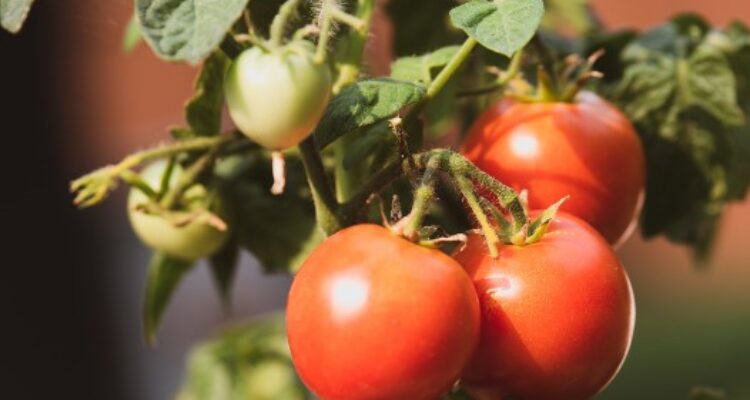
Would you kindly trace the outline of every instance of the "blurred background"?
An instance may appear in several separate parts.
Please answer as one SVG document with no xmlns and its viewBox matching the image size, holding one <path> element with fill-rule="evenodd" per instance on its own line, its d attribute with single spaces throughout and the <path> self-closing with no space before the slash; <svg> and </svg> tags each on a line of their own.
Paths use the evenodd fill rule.
<svg viewBox="0 0 750 400">
<path fill-rule="evenodd" d="M 130 0 L 90 1 L 37 1 L 24 30 L 16 37 L 0 31 L 0 124 L 2 191 L 0 198 L 0 221 L 3 225 L 2 256 L 3 350 L 0 354 L 2 399 L 44 399 L 48 398 L 161 400 L 171 398 L 183 379 L 185 358 L 191 345 L 207 338 L 227 324 L 283 308 L 289 276 L 263 276 L 250 256 L 245 256 L 234 291 L 234 310 L 230 315 L 224 314 L 206 268 L 196 268 L 179 290 L 166 314 L 157 348 L 148 349 L 141 337 L 140 306 L 148 254 L 128 228 L 122 190 L 99 207 L 81 212 L 72 207 L 68 181 L 96 167 L 115 161 L 132 151 L 167 138 L 166 126 L 182 122 L 182 104 L 191 92 L 195 68 L 161 62 L 142 44 L 132 55 L 122 52 L 121 37 L 133 8 Z M 695 384 L 726 388 L 732 400 L 750 398 L 750 202 L 732 207 L 726 217 L 710 267 L 697 271 L 687 252 L 660 240 L 645 242 L 635 236 L 619 252 L 632 277 L 638 307 L 637 330 L 630 355 L 621 373 L 599 399 L 683 399 Z M 750 24 L 750 2 L 735 0 L 597 0 L 595 6 L 606 26 L 647 28 L 679 12 L 696 10 L 720 26 L 738 18 Z M 380 71 L 389 61 L 375 50 L 369 62 Z M 380 40 L 388 40 L 387 26 L 374 35 Z"/>
</svg>

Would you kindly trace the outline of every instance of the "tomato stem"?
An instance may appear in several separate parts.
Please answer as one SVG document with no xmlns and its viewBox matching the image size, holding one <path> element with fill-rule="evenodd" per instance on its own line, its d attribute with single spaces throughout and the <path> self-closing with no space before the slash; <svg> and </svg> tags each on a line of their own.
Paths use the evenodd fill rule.
<svg viewBox="0 0 750 400">
<path fill-rule="evenodd" d="M 270 40 L 272 47 L 277 48 L 281 46 L 283 41 L 286 27 L 290 18 L 296 11 L 300 0 L 287 0 L 280 8 L 278 13 L 274 18 L 270 30 Z"/>
<path fill-rule="evenodd" d="M 501 242 L 496 232 L 475 193 L 473 183 L 465 177 L 455 172 L 452 176 L 459 190 L 463 196 L 479 224 L 484 236 L 489 253 L 492 258 L 496 258 L 498 254 L 497 249 L 497 245 Z"/>
<path fill-rule="evenodd" d="M 212 166 L 221 149 L 221 145 L 212 149 L 190 165 L 179 178 L 178 182 L 165 194 L 160 203 L 164 208 L 168 210 L 176 207 L 185 191 L 195 184 L 199 176 L 210 167 Z"/>
<path fill-rule="evenodd" d="M 433 157 L 428 160 L 420 185 L 414 190 L 414 199 L 411 211 L 406 218 L 407 219 L 403 230 L 403 236 L 410 240 L 415 241 L 419 239 L 418 235 L 418 231 L 421 227 L 425 216 L 434 197 L 435 193 L 435 187 L 436 173 L 440 165 L 440 161 L 437 157 Z"/>
<path fill-rule="evenodd" d="M 444 87 L 460 68 L 468 58 L 477 43 L 472 37 L 468 37 L 464 42 L 458 51 L 444 68 L 440 72 L 430 84 L 423 102 L 428 102 L 438 95 Z"/>
</svg>

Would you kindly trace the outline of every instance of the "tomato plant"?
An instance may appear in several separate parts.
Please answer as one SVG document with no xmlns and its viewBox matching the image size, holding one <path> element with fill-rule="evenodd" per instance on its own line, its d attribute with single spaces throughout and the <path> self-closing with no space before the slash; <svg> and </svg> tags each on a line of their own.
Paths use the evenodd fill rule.
<svg viewBox="0 0 750 400">
<path fill-rule="evenodd" d="M 308 41 L 296 41 L 277 49 L 265 50 L 255 47 L 244 51 L 231 65 L 226 80 L 226 99 L 229 112 L 236 125 L 245 135 L 268 149 L 277 150 L 285 149 L 296 145 L 311 133 L 317 124 L 328 102 L 331 89 L 331 76 L 328 66 L 314 60 L 314 46 Z"/>
<path fill-rule="evenodd" d="M 147 273 L 143 316 L 145 337 L 152 345 L 170 297 L 198 259 L 204 258 L 223 299 L 227 303 L 242 249 L 253 254 L 266 272 L 296 273 L 286 314 L 288 341 L 280 323 L 251 325 L 194 354 L 185 395 L 187 399 L 309 398 L 309 389 L 326 399 L 421 399 L 517 396 L 523 399 L 585 399 L 595 395 L 613 378 L 626 355 L 633 328 L 633 300 L 626 274 L 611 247 L 625 240 L 638 220 L 644 237 L 662 236 L 693 249 L 698 259 L 707 259 L 726 205 L 744 198 L 750 185 L 750 30 L 738 22 L 720 30 L 696 15 L 681 15 L 648 32 L 606 30 L 583 1 L 541 0 L 466 1 L 390 0 L 380 14 L 374 0 L 286 0 L 252 1 L 136 0 L 125 43 L 129 49 L 143 41 L 163 60 L 200 65 L 192 97 L 185 103 L 185 125 L 170 128 L 172 140 L 137 152 L 71 182 L 78 207 L 100 204 L 121 182 L 130 186 L 128 213 L 136 234 L 155 251 Z M 33 0 L 0 1 L 1 26 L 18 32 Z M 369 66 L 392 61 L 388 77 Z M 466 271 L 446 254 L 454 248 Z M 224 125 L 225 110 L 234 123 Z"/>
<path fill-rule="evenodd" d="M 420 247 L 377 225 L 357 225 L 341 231 L 327 239 L 310 255 L 295 278 L 289 297 L 287 309 L 287 327 L 290 345 L 295 364 L 302 378 L 316 394 L 326 399 L 434 399 L 450 388 L 459 376 L 477 343 L 479 330 L 479 303 L 470 280 L 459 264 L 440 251 Z"/>
<path fill-rule="evenodd" d="M 538 242 L 522 246 L 502 246 L 496 259 L 490 258 L 480 236 L 474 235 L 469 238 L 467 245 L 454 255 L 471 276 L 479 294 L 482 311 L 482 332 L 479 346 L 462 379 L 467 390 L 481 399 L 495 399 L 511 396 L 523 399 L 589 399 L 605 387 L 622 365 L 631 342 L 635 318 L 633 296 L 627 274 L 614 253 L 603 238 L 591 227 L 577 218 L 561 213 L 552 220 L 546 232 Z"/>
<path fill-rule="evenodd" d="M 169 211 L 149 208 L 153 200 L 141 188 L 133 187 L 128 197 L 128 217 L 135 233 L 149 247 L 180 259 L 193 260 L 205 257 L 217 251 L 228 238 L 227 228 L 221 225 L 211 224 L 214 215 L 201 212 L 208 209 L 221 214 L 221 206 L 217 197 L 211 198 L 203 185 L 194 185 L 186 191 L 178 211 Z M 156 194 L 160 191 L 161 181 L 165 182 L 165 190 L 174 187 L 182 174 L 182 168 L 175 165 L 169 175 L 165 177 L 168 163 L 164 162 L 155 162 L 144 169 L 141 175 L 146 185 Z"/>
<path fill-rule="evenodd" d="M 612 244 L 621 243 L 633 230 L 643 200 L 645 180 L 645 161 L 639 138 L 628 119 L 611 104 L 591 92 L 581 92 L 572 103 L 557 102 L 525 103 L 505 101 L 493 106 L 482 114 L 469 132 L 463 151 L 469 159 L 493 176 L 519 190 L 528 190 L 529 207 L 536 209 L 548 206 L 564 196 L 571 196 L 561 209 L 584 219 L 598 230 Z"/>
</svg>

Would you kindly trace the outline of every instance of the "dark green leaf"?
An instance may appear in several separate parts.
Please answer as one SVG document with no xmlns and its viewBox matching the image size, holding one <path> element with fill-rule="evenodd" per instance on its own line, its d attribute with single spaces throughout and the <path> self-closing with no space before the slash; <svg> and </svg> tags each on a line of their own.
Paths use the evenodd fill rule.
<svg viewBox="0 0 750 400">
<path fill-rule="evenodd" d="M 224 76 L 231 61 L 220 51 L 215 51 L 210 57 L 206 59 L 195 83 L 195 93 L 185 106 L 186 119 L 193 132 L 199 136 L 211 136 L 220 134 L 222 112 L 224 101 Z"/>
<path fill-rule="evenodd" d="M 422 86 L 411 83 L 384 78 L 360 81 L 349 86 L 332 99 L 324 115 L 314 133 L 316 146 L 321 149 L 342 136 L 357 129 L 364 128 L 389 118 L 393 116 L 405 107 L 421 100 L 425 95 L 426 89 Z"/>
<path fill-rule="evenodd" d="M 501 1 L 473 0 L 450 10 L 451 20 L 455 26 L 463 30 L 486 48 L 509 57 L 528 43 L 538 29 L 544 14 L 544 3 L 540 0 L 505 0 Z"/>
<path fill-rule="evenodd" d="M 317 225 L 309 189 L 300 160 L 291 156 L 286 157 L 286 187 L 284 193 L 278 196 L 272 195 L 269 190 L 272 184 L 271 161 L 263 154 L 250 155 L 242 154 L 223 159 L 216 167 L 217 179 L 221 180 L 222 191 L 230 212 L 232 221 L 236 221 L 234 231 L 241 246 L 254 254 L 267 272 L 288 271 L 296 271 L 309 253 L 324 237 Z"/>
<path fill-rule="evenodd" d="M 12 33 L 18 33 L 22 27 L 27 17 L 34 0 L 0 0 L 0 24 L 3 28 Z"/>
<path fill-rule="evenodd" d="M 231 298 L 231 286 L 236 274 L 239 256 L 239 249 L 236 237 L 232 236 L 226 243 L 221 250 L 210 257 L 210 267 L 213 278 L 219 292 L 222 302 L 227 309 L 230 306 Z"/>
<path fill-rule="evenodd" d="M 161 253 L 155 253 L 150 262 L 147 275 L 143 312 L 143 325 L 145 338 L 149 344 L 154 344 L 161 319 L 170 299 L 178 285 L 188 271 L 192 268 L 193 262 L 181 260 L 171 257 Z"/>
<path fill-rule="evenodd" d="M 135 15 L 130 18 L 125 33 L 123 37 L 123 47 L 124 51 L 128 53 L 133 51 L 142 40 L 142 35 L 140 25 Z"/>
<path fill-rule="evenodd" d="M 136 0 L 136 11 L 144 37 L 158 55 L 168 60 L 183 61 L 195 63 L 207 56 L 220 45 L 225 35 L 240 16 L 247 5 L 248 0 Z"/>
<path fill-rule="evenodd" d="M 430 53 L 419 56 L 410 56 L 397 59 L 391 66 L 391 77 L 397 80 L 406 81 L 421 84 L 428 84 L 432 81 L 435 69 L 441 68 L 447 64 L 460 48 L 459 46 L 447 46 Z"/>
<path fill-rule="evenodd" d="M 741 125 L 744 120 L 744 115 L 737 103 L 736 92 L 737 88 L 734 74 L 725 56 L 717 48 L 707 45 L 702 45 L 697 48 L 684 66 L 690 70 L 684 72 L 688 75 L 682 82 L 682 96 L 687 97 L 685 103 L 694 103 L 703 108 L 714 116 L 728 125 Z"/>
</svg>

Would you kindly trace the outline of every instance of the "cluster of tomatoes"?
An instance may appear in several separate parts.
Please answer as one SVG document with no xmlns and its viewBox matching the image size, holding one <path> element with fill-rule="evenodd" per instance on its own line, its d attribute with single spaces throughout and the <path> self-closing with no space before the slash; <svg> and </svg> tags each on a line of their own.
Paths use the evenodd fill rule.
<svg viewBox="0 0 750 400">
<path fill-rule="evenodd" d="M 331 236 L 312 252 L 296 277 L 288 298 L 287 330 L 295 367 L 310 389 L 325 400 L 436 400 L 460 381 L 463 388 L 478 400 L 517 399 L 588 399 L 603 389 L 618 371 L 628 351 L 634 326 L 634 302 L 629 280 L 612 247 L 622 242 L 632 230 L 642 201 L 645 167 L 640 142 L 630 123 L 616 108 L 593 94 L 581 91 L 573 102 L 524 103 L 505 100 L 488 110 L 476 121 L 461 152 L 480 168 L 507 185 L 527 192 L 531 217 L 565 196 L 570 197 L 539 240 L 526 245 L 500 244 L 496 258 L 490 256 L 482 236 L 474 232 L 452 256 L 415 243 L 379 225 L 354 225 Z M 315 62 L 308 42 L 296 42 L 271 50 L 253 48 L 240 55 L 228 73 L 226 92 L 230 113 L 238 128 L 253 140 L 271 150 L 287 149 L 303 140 L 316 125 L 330 97 L 331 77 L 327 66 Z M 131 211 L 131 221 L 142 240 L 160 251 L 193 259 L 213 254 L 225 240 L 227 234 L 204 222 L 179 229 L 159 217 Z M 191 204 L 220 213 L 220 208 L 198 184 L 184 194 Z M 152 188 L 158 188 L 167 164 L 156 164 L 142 175 Z M 134 189 L 130 206 L 145 202 L 144 194 Z M 182 172 L 175 166 L 169 179 L 177 180 Z M 263 97 L 272 92 L 275 99 L 286 96 L 277 103 Z"/>
<path fill-rule="evenodd" d="M 602 390 L 617 373 L 628 351 L 634 327 L 634 302 L 629 280 L 612 247 L 624 240 L 631 230 L 639 210 L 644 184 L 644 161 L 639 139 L 627 119 L 616 108 L 591 93 L 581 92 L 573 103 L 554 102 L 529 104 L 504 101 L 487 111 L 476 123 L 462 149 L 467 158 L 499 180 L 520 189 L 528 189 L 530 209 L 541 209 L 566 196 L 570 196 L 539 241 L 522 246 L 507 244 L 498 247 L 499 256 L 492 259 L 480 234 L 470 234 L 468 242 L 451 256 L 411 242 L 388 229 L 377 225 L 356 225 L 332 235 L 311 254 L 296 277 L 288 298 L 287 318 L 289 341 L 296 368 L 305 382 L 319 397 L 329 400 L 399 399 L 436 400 L 458 383 L 478 400 L 521 399 L 589 399 Z"/>
</svg>

